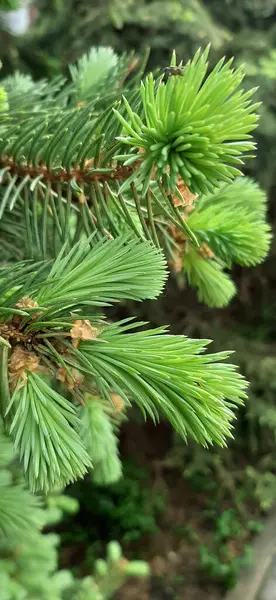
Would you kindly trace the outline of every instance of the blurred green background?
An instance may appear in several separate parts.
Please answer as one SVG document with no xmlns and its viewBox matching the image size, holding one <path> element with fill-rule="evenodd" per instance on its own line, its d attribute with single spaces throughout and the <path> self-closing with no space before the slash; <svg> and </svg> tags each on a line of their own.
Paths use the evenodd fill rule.
<svg viewBox="0 0 276 600">
<path fill-rule="evenodd" d="M 81 510 L 75 517 L 69 516 L 59 528 L 62 538 L 60 563 L 85 573 L 110 539 L 119 539 L 129 556 L 150 559 L 154 577 L 149 590 L 125 589 L 119 598 L 140 598 L 200 600 L 215 600 L 236 583 L 242 565 L 250 563 L 252 534 L 260 532 L 262 517 L 276 501 L 276 340 L 276 249 L 274 240 L 267 262 L 254 269 L 236 268 L 234 275 L 240 293 L 225 310 L 215 310 L 199 304 L 192 289 L 181 289 L 171 276 L 165 295 L 154 303 L 120 305 L 109 316 L 138 315 L 156 325 L 169 323 L 173 332 L 215 339 L 213 349 L 236 349 L 235 359 L 251 383 L 248 403 L 237 416 L 233 441 L 227 450 L 203 450 L 179 441 L 164 423 L 157 428 L 147 424 L 133 411 L 131 422 L 123 425 L 121 447 L 125 468 L 125 479 L 107 490 L 94 486 L 89 479 L 72 487 L 69 492 L 80 501 Z M 151 47 L 147 69 L 168 66 L 173 48 L 185 63 L 200 46 L 211 44 L 211 64 L 223 56 L 235 56 L 235 66 L 244 63 L 247 75 L 244 86 L 259 88 L 257 94 L 262 103 L 260 125 L 256 133 L 258 148 L 257 158 L 250 162 L 247 173 L 261 184 L 269 198 L 269 219 L 275 231 L 276 210 L 276 0 L 43 0 L 25 4 L 21 33 L 13 34 L 11 25 L 16 15 L 0 12 L 0 58 L 3 64 L 2 77 L 17 70 L 30 74 L 36 79 L 51 77 L 67 70 L 68 66 L 94 45 L 111 46 L 119 53 L 134 50 L 137 55 L 145 55 Z M 13 10 L 19 2 L 6 0 L 7 7 Z"/>
</svg>

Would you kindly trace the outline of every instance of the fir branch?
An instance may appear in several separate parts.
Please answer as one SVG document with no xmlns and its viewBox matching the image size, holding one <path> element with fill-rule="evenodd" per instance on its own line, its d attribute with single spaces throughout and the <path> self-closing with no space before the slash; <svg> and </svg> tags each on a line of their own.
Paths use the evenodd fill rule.
<svg viewBox="0 0 276 600">
<path fill-rule="evenodd" d="M 229 277 L 223 270 L 223 266 L 215 259 L 211 259 L 201 256 L 201 254 L 190 248 L 183 257 L 183 269 L 186 275 L 189 284 L 197 289 L 199 301 L 205 303 L 211 307 L 222 307 L 226 306 L 236 293 L 236 289 L 234 284 Z"/>
<path fill-rule="evenodd" d="M 23 370 L 23 384 L 17 383 L 7 412 L 11 411 L 13 418 L 10 429 L 14 442 L 15 449 L 19 451 L 30 489 L 34 492 L 42 490 L 47 493 L 50 489 L 61 488 L 79 477 L 83 477 L 91 463 L 89 457 L 84 448 L 77 432 L 79 421 L 72 405 L 64 398 L 52 389 L 51 382 L 48 378 L 28 369 Z"/>
<path fill-rule="evenodd" d="M 249 217 L 252 213 L 261 219 L 265 219 L 267 212 L 267 197 L 265 192 L 256 181 L 246 176 L 238 177 L 230 184 L 221 184 L 215 193 L 199 196 L 196 202 L 197 211 L 210 206 L 213 206 L 216 211 L 220 210 L 222 206 L 233 211 L 243 208 L 247 210 Z"/>
<path fill-rule="evenodd" d="M 243 157 L 254 148 L 250 133 L 256 126 L 258 118 L 254 111 L 260 104 L 250 102 L 255 89 L 247 92 L 238 89 L 244 77 L 242 69 L 231 69 L 232 59 L 226 63 L 221 59 L 204 81 L 208 65 L 207 60 L 209 47 L 201 54 L 200 49 L 185 67 L 182 75 L 169 78 L 165 86 L 161 81 L 155 81 L 150 74 L 140 90 L 144 114 L 139 114 L 133 110 L 129 102 L 124 98 L 125 109 L 128 113 L 126 118 L 117 109 L 113 109 L 122 127 L 122 134 L 118 139 L 124 144 L 131 147 L 129 155 L 117 157 L 127 166 L 137 159 L 139 153 L 143 152 L 143 160 L 140 167 L 128 181 L 135 181 L 136 185 L 143 184 L 142 196 L 146 194 L 154 170 L 156 179 L 162 178 L 163 187 L 168 190 L 175 190 L 179 174 L 193 193 L 205 193 L 213 191 L 222 180 L 228 182 L 241 173 L 237 167 L 243 164 Z M 122 192 L 129 184 L 127 180 L 121 187 Z"/>
<path fill-rule="evenodd" d="M 206 78 L 208 50 L 197 55 L 183 67 L 176 67 L 174 56 L 166 78 L 149 75 L 138 92 L 136 77 L 126 91 L 124 102 L 115 102 L 129 67 L 126 55 L 120 59 L 110 50 L 93 50 L 70 71 L 73 80 L 35 83 L 19 75 L 5 84 L 10 105 L 1 111 L 0 142 L 1 191 L 0 196 L 0 227 L 4 260 L 10 261 L 11 248 L 32 259 L 0 268 L 0 339 L 2 362 L 1 409 L 20 455 L 31 490 L 47 490 L 82 477 L 94 460 L 94 479 L 104 484 L 121 473 L 116 436 L 116 425 L 109 409 L 115 394 L 127 405 L 134 402 L 155 420 L 162 413 L 185 440 L 189 437 L 204 445 L 215 443 L 224 446 L 231 433 L 236 406 L 245 398 L 246 382 L 227 361 L 229 353 L 205 354 L 206 342 L 167 334 L 166 329 L 143 330 L 144 324 L 129 321 L 108 325 L 98 309 L 122 299 L 141 300 L 155 297 L 162 291 L 167 274 L 160 245 L 164 245 L 171 257 L 176 251 L 188 281 L 198 289 L 199 298 L 212 306 L 224 306 L 236 292 L 233 283 L 223 269 L 233 261 L 252 265 L 264 258 L 268 248 L 270 234 L 265 223 L 265 198 L 253 183 L 242 184 L 240 178 L 230 187 L 244 159 L 254 147 L 250 134 L 258 122 L 251 94 L 239 89 L 243 76 L 242 69 L 233 70 L 230 62 L 220 61 Z M 19 88 L 29 90 L 30 108 L 20 101 Z M 9 223 L 16 238 L 13 245 L 8 230 Z M 102 399 L 91 404 L 91 396 Z"/>
<path fill-rule="evenodd" d="M 11 442 L 4 433 L 2 420 L 0 418 L 0 544 L 5 543 L 15 543 L 32 540 L 44 524 L 44 516 L 41 507 L 41 503 L 38 497 L 31 495 L 23 486 L 21 482 L 14 483 L 12 479 L 12 473 L 8 470 L 14 459 L 14 454 Z"/>
<path fill-rule="evenodd" d="M 64 256 L 66 248 L 62 250 L 47 278 L 44 285 L 42 284 L 38 295 L 36 299 L 39 305 L 57 310 L 56 305 L 62 306 L 76 305 L 80 306 L 82 303 L 94 305 L 106 305 L 119 299 L 126 298 L 137 300 L 147 298 L 155 298 L 162 290 L 166 275 L 164 258 L 159 250 L 155 249 L 151 243 L 140 243 L 129 237 L 123 236 L 113 240 L 101 241 L 91 250 L 89 242 L 80 242 L 72 249 L 68 255 Z M 155 274 L 154 279 L 152 277 L 153 269 Z"/>
<path fill-rule="evenodd" d="M 25 163 L 19 165 L 14 162 L 12 158 L 3 156 L 0 159 L 0 168 L 11 174 L 23 178 L 27 176 L 33 180 L 39 177 L 39 180 L 43 180 L 47 182 L 56 183 L 70 183 L 74 181 L 79 185 L 83 183 L 90 184 L 95 181 L 99 181 L 103 182 L 108 181 L 125 180 L 133 173 L 134 167 L 127 167 L 119 165 L 116 167 L 94 168 L 90 165 L 82 169 L 77 167 L 69 169 L 69 172 L 64 169 L 60 168 L 54 170 L 43 165 L 31 166 L 33 165 Z"/>
<path fill-rule="evenodd" d="M 207 341 L 191 340 L 182 336 L 165 335 L 163 330 L 151 330 L 134 333 L 128 333 L 129 324 L 114 324 L 105 328 L 100 335 L 105 344 L 81 341 L 79 345 L 78 356 L 80 367 L 86 369 L 91 364 L 91 376 L 95 378 L 102 394 L 108 398 L 111 390 L 115 391 L 128 401 L 128 397 L 137 403 L 143 411 L 147 412 L 155 419 L 160 411 L 171 423 L 184 439 L 189 436 L 204 445 L 214 442 L 224 446 L 227 435 L 231 435 L 231 421 L 234 415 L 233 410 L 246 396 L 245 391 L 246 383 L 233 365 L 220 363 L 228 357 L 228 353 L 213 354 L 203 354 Z"/>
<path fill-rule="evenodd" d="M 222 185 L 215 195 L 203 196 L 197 200 L 194 211 L 188 217 L 189 225 L 201 241 L 207 243 L 215 254 L 229 265 L 233 262 L 248 266 L 260 263 L 267 255 L 271 239 L 271 228 L 266 222 L 266 212 L 267 204 L 266 195 L 256 183 L 248 178 L 238 178 L 230 185 Z"/>
<path fill-rule="evenodd" d="M 4 213 L 8 205 L 13 209 L 20 204 L 22 209 L 24 196 L 24 218 L 28 232 L 26 239 L 29 255 L 46 258 L 54 247 L 56 252 L 69 237 L 69 222 L 76 218 L 75 240 L 81 234 L 88 236 L 94 231 L 99 235 L 118 236 L 118 221 L 123 221 L 141 239 L 152 238 L 157 246 L 161 243 L 167 244 L 162 234 L 162 222 L 167 219 L 197 244 L 196 238 L 179 208 L 186 204 L 181 191 L 184 187 L 188 193 L 212 190 L 223 181 L 229 181 L 241 172 L 233 165 L 240 166 L 244 154 L 254 145 L 248 132 L 256 126 L 257 118 L 254 112 L 257 106 L 252 104 L 250 99 L 254 89 L 247 93 L 237 90 L 243 78 L 242 70 L 231 70 L 231 62 L 220 61 L 205 81 L 208 49 L 202 54 L 198 53 L 185 67 L 182 75 L 170 77 L 165 86 L 161 79 L 154 82 L 150 75 L 142 85 L 140 97 L 134 89 L 119 107 L 111 104 L 98 114 L 90 103 L 80 103 L 78 108 L 61 106 L 57 83 L 51 92 L 44 81 L 40 85 L 40 103 L 45 102 L 43 111 L 32 110 L 27 121 L 24 113 L 11 112 L 3 130 L 0 151 L 5 193 L 0 201 L 0 213 Z M 105 53 L 110 54 L 111 64 L 116 57 L 110 50 L 92 49 L 90 54 L 81 60 L 78 66 L 71 69 L 76 87 L 82 82 L 89 87 L 89 73 Z M 120 136 L 122 126 L 135 137 Z M 159 184 L 162 179 L 161 194 L 156 193 L 155 179 Z M 129 155 L 124 153 L 125 143 L 132 145 Z M 23 78 L 21 86 L 35 86 Z M 57 102 L 49 108 L 49 98 Z M 260 260 L 264 254 L 264 249 L 256 259 Z M 4 242 L 9 249 L 9 239 Z M 117 162 L 124 161 L 121 168 Z"/>
<path fill-rule="evenodd" d="M 52 312 L 56 318 L 59 314 L 68 313 L 69 309 L 91 306 L 103 306 L 123 298 L 138 300 L 146 298 L 154 298 L 161 292 L 167 276 L 164 255 L 149 242 L 140 243 L 129 236 L 121 236 L 115 240 L 102 240 L 91 247 L 92 240 L 79 241 L 66 255 L 66 244 L 53 264 L 49 261 L 42 263 L 23 262 L 9 267 L 0 268 L 0 319 L 6 319 L 22 310 L 16 307 L 23 297 L 33 298 L 37 307 L 25 306 L 22 314 L 28 317 L 25 322 L 28 327 L 28 332 L 21 328 L 18 334 L 18 341 L 24 341 L 25 334 L 31 338 L 35 323 L 38 329 L 43 326 L 45 319 L 50 320 Z M 2 335 L 7 339 L 15 338 L 19 328 L 10 323 L 8 327 L 1 326 Z M 26 343 L 32 341 L 26 338 Z M 35 312 L 35 322 L 33 316 Z"/>
<path fill-rule="evenodd" d="M 93 468 L 92 473 L 92 477 L 95 483 L 99 485 L 107 485 L 116 482 L 122 475 L 122 465 L 119 457 L 118 444 L 115 428 L 110 419 L 107 408 L 102 400 L 98 397 L 85 395 L 85 405 L 79 408 L 79 414 L 82 424 L 80 431 L 80 435 L 92 461 Z"/>
<path fill-rule="evenodd" d="M 241 265 L 250 266 L 258 264 L 263 261 L 268 252 L 271 238 L 270 227 L 266 222 L 257 215 L 249 214 L 247 206 L 240 206 L 238 211 L 235 212 L 222 202 L 221 205 L 211 205 L 204 209 L 204 205 L 200 212 L 194 212 L 189 218 L 189 225 L 202 242 L 206 242 L 216 255 L 230 265 L 234 262 Z"/>
</svg>

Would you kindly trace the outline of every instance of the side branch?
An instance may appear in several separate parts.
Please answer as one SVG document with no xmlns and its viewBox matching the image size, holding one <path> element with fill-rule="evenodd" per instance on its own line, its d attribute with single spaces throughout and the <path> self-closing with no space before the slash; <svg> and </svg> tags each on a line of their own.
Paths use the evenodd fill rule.
<svg viewBox="0 0 276 600">
<path fill-rule="evenodd" d="M 73 180 L 79 183 L 85 183 L 89 184 L 95 181 L 126 180 L 133 172 L 137 165 L 133 165 L 130 167 L 121 166 L 91 169 L 91 164 L 83 169 L 78 167 L 72 168 L 68 171 L 62 168 L 55 170 L 48 169 L 45 165 L 41 165 L 33 166 L 26 163 L 16 164 L 11 157 L 2 156 L 0 159 L 0 169 L 7 168 L 8 172 L 13 175 L 17 175 L 21 177 L 30 176 L 30 178 L 35 178 L 39 176 L 46 181 L 53 183 L 60 183 L 64 182 L 68 183 Z"/>
</svg>

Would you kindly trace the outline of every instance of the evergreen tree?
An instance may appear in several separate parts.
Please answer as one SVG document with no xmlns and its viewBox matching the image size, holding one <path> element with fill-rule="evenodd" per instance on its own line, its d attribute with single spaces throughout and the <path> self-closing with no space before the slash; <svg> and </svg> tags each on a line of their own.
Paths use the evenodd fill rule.
<svg viewBox="0 0 276 600">
<path fill-rule="evenodd" d="M 3 81 L 9 104 L 9 112 L 2 111 L 1 141 L 2 195 L 0 208 L 2 250 L 5 262 L 0 274 L 2 361 L 1 401 L 3 417 L 20 455 L 30 488 L 34 491 L 47 491 L 82 476 L 90 466 L 114 459 L 109 471 L 119 473 L 115 426 L 116 405 L 114 395 L 119 396 L 125 408 L 134 401 L 155 420 L 161 412 L 185 439 L 190 436 L 204 445 L 215 442 L 223 445 L 231 430 L 232 410 L 245 396 L 245 384 L 232 365 L 221 363 L 228 355 L 203 354 L 207 342 L 171 336 L 163 329 L 146 331 L 134 322 L 107 323 L 102 313 L 103 307 L 123 299 L 141 300 L 156 297 L 162 290 L 167 276 L 162 246 L 175 261 L 174 248 L 179 252 L 189 282 L 198 288 L 200 298 L 215 306 L 225 305 L 234 294 L 234 286 L 224 269 L 233 263 L 256 264 L 266 256 L 270 235 L 265 220 L 265 198 L 254 183 L 240 180 L 242 159 L 254 148 L 250 133 L 257 123 L 256 105 L 251 102 L 252 92 L 238 90 L 244 74 L 221 60 L 206 79 L 208 48 L 183 67 L 176 67 L 174 55 L 168 75 L 147 76 L 139 88 L 140 71 L 125 85 L 122 99 L 122 82 L 130 69 L 127 55 L 119 59 L 111 49 L 100 48 L 83 57 L 71 71 L 71 81 L 32 82 L 29 77 L 16 74 Z M 109 441 L 110 455 L 100 456 L 100 445 L 96 441 L 101 432 Z"/>
<path fill-rule="evenodd" d="M 95 481 L 107 484 L 121 476 L 117 437 L 118 428 L 133 401 L 155 421 L 163 414 L 185 441 L 189 436 L 204 446 L 215 443 L 224 446 L 231 435 L 235 409 L 246 397 L 246 381 L 227 360 L 230 352 L 206 353 L 208 341 L 170 335 L 164 327 L 152 330 L 130 319 L 109 324 L 104 315 L 104 308 L 121 300 L 155 299 L 162 291 L 167 277 L 166 259 L 198 289 L 199 298 L 212 306 L 225 306 L 236 291 L 227 270 L 232 264 L 253 265 L 263 260 L 269 248 L 270 233 L 265 221 L 266 199 L 256 183 L 242 178 L 240 168 L 254 150 L 251 132 L 256 128 L 258 103 L 252 103 L 253 90 L 242 90 L 243 70 L 232 68 L 232 61 L 220 60 L 208 74 L 208 48 L 184 65 L 177 65 L 174 53 L 167 71 L 143 77 L 143 64 L 134 64 L 132 55 L 119 57 L 109 48 L 94 48 L 70 69 L 70 77 L 35 82 L 27 75 L 15 74 L 2 81 L 0 136 L 1 195 L 0 200 L 0 243 L 2 258 L 0 273 L 0 349 L 1 355 L 0 404 L 6 434 L 12 439 L 31 492 L 50 493 L 83 476 L 91 468 Z M 18 504 L 8 506 L 17 516 Z M 5 531 L 5 510 L 0 527 Z"/>
</svg>

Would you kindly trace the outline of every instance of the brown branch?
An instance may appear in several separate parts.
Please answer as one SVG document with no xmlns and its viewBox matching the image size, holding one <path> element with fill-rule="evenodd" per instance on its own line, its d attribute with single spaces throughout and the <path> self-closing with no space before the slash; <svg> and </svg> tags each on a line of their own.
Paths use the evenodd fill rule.
<svg viewBox="0 0 276 600">
<path fill-rule="evenodd" d="M 136 163 L 130 167 L 122 166 L 118 166 L 114 167 L 112 172 L 104 173 L 98 173 L 96 168 L 94 174 L 90 164 L 82 170 L 78 167 L 73 168 L 68 172 L 62 168 L 58 171 L 53 172 L 44 165 L 33 166 L 25 163 L 18 165 L 9 157 L 2 156 L 0 159 L 0 168 L 8 167 L 9 173 L 23 177 L 28 175 L 32 178 L 36 178 L 37 176 L 41 175 L 44 180 L 54 183 L 69 182 L 74 179 L 78 182 L 82 182 L 88 184 L 94 181 L 125 180 L 132 174 L 137 165 Z"/>
</svg>

